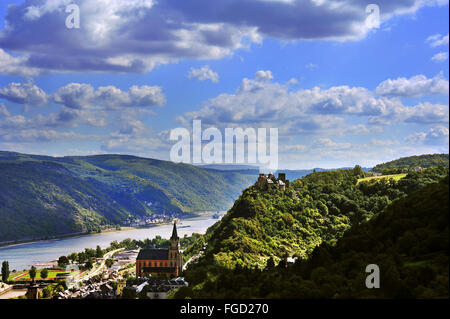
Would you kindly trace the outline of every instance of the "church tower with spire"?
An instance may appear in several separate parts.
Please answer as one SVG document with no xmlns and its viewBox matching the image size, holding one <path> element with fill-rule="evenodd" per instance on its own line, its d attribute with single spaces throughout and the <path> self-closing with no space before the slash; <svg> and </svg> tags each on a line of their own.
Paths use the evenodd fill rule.
<svg viewBox="0 0 450 319">
<path fill-rule="evenodd" d="M 168 255 L 169 259 L 170 266 L 175 268 L 176 277 L 177 276 L 181 273 L 183 264 L 182 255 L 182 254 L 180 250 L 179 238 L 177 233 L 176 222 L 177 221 L 174 221 L 172 233 L 170 240 L 169 257 Z"/>
<path fill-rule="evenodd" d="M 181 273 L 183 265 L 182 253 L 180 249 L 180 245 L 175 220 L 173 227 L 172 234 L 170 238 L 170 248 L 161 249 L 149 248 L 141 249 L 136 259 L 136 277 L 160 276 L 159 275 L 179 277 Z"/>
</svg>

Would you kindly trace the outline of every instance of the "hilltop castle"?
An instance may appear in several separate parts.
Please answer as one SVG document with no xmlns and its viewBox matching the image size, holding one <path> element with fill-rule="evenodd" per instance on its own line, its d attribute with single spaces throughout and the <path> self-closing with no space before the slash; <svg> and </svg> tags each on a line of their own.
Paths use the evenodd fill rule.
<svg viewBox="0 0 450 319">
<path fill-rule="evenodd" d="M 178 277 L 182 270 L 183 263 L 182 258 L 182 254 L 180 250 L 179 239 L 177 233 L 176 222 L 174 222 L 172 234 L 170 241 L 170 247 L 167 249 L 141 249 L 136 260 L 136 277 L 146 277 L 150 275 L 165 275 L 169 276 L 171 275 Z"/>
<path fill-rule="evenodd" d="M 288 188 L 289 186 L 289 180 L 286 180 L 286 174 L 284 173 L 279 173 L 277 178 L 272 174 L 270 172 L 268 176 L 265 176 L 265 174 L 261 173 L 258 178 L 257 185 L 260 189 L 265 190 L 269 190 L 276 189 L 285 190 L 287 186 Z"/>
</svg>

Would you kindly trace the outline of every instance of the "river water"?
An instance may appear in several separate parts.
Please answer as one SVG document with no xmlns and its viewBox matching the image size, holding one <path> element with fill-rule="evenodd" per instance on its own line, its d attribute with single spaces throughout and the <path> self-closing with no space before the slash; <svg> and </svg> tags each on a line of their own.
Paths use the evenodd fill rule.
<svg viewBox="0 0 450 319">
<path fill-rule="evenodd" d="M 167 239 L 171 236 L 173 225 L 160 225 L 147 228 L 141 228 L 121 231 L 87 235 L 60 239 L 27 243 L 6 247 L 0 247 L 0 263 L 6 259 L 9 263 L 9 270 L 18 270 L 29 269 L 31 265 L 48 262 L 56 259 L 60 256 L 67 255 L 73 252 L 78 252 L 82 251 L 86 248 L 95 248 L 98 244 L 102 248 L 108 247 L 112 241 L 116 240 L 119 242 L 127 238 L 142 240 L 147 238 L 151 239 L 158 235 Z M 204 233 L 208 227 L 219 221 L 209 216 L 204 216 L 188 219 L 183 219 L 177 227 L 179 237 L 183 237 L 185 234 L 190 235 L 193 233 Z"/>
</svg>

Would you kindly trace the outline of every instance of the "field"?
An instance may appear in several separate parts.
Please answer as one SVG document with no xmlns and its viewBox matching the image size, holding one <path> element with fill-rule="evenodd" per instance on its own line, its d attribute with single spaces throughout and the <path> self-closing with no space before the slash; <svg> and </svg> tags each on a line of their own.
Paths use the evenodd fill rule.
<svg viewBox="0 0 450 319">
<path fill-rule="evenodd" d="M 74 271 L 51 270 L 50 270 L 48 272 L 48 277 L 44 280 L 51 280 L 55 279 L 57 274 L 65 273 L 69 272 L 71 275 L 76 276 L 81 274 L 82 272 L 78 270 Z M 19 273 L 14 273 L 10 275 L 9 280 L 12 281 L 27 281 L 31 280 L 28 272 L 17 272 Z M 43 280 L 40 275 L 40 270 L 38 270 L 36 276 L 35 280 Z"/>
<path fill-rule="evenodd" d="M 405 177 L 408 174 L 392 174 L 394 175 L 389 175 L 375 176 L 358 179 L 358 183 L 362 182 L 363 181 L 368 181 L 378 179 L 386 178 L 390 179 L 391 178 L 397 181 Z"/>
</svg>

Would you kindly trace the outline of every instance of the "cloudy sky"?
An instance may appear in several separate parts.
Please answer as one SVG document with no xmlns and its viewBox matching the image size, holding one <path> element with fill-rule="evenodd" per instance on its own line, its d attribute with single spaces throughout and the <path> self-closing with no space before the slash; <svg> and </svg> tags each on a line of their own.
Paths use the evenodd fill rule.
<svg viewBox="0 0 450 319">
<path fill-rule="evenodd" d="M 449 31 L 448 0 L 189 0 L 1 0 L 0 8 L 0 150 L 59 156 L 119 153 L 166 159 L 174 142 L 169 140 L 170 130 L 179 127 L 191 128 L 193 119 L 201 119 L 204 127 L 279 128 L 279 161 L 282 168 L 342 167 L 358 164 L 369 166 L 398 157 L 428 153 L 448 152 L 449 134 Z M 66 28 L 67 6 L 73 3 L 80 8 L 80 28 Z M 379 7 L 380 25 L 374 24 L 365 7 L 372 2 Z"/>
</svg>

